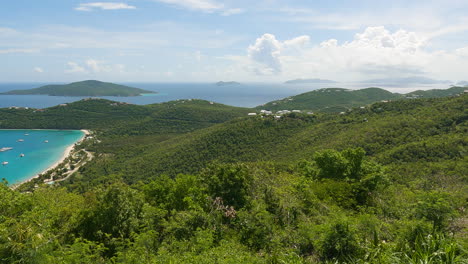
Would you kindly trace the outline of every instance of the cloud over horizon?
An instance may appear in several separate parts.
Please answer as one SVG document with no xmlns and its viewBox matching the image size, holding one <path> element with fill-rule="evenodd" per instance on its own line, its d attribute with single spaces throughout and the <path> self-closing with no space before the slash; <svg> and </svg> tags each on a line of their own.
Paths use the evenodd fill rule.
<svg viewBox="0 0 468 264">
<path fill-rule="evenodd" d="M 129 5 L 125 3 L 107 2 L 95 2 L 91 3 L 83 3 L 76 7 L 75 10 L 80 11 L 92 11 L 96 9 L 107 10 L 111 10 L 132 9 L 136 9 L 136 7 L 134 6 Z"/>
</svg>

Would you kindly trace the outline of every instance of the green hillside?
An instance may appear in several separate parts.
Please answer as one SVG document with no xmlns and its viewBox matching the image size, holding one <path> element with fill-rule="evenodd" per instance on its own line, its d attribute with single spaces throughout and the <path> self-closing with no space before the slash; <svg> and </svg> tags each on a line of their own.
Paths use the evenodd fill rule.
<svg viewBox="0 0 468 264">
<path fill-rule="evenodd" d="M 423 90 L 419 90 L 405 94 L 406 97 L 429 98 L 433 98 L 450 96 L 454 96 L 458 94 L 462 93 L 468 88 L 464 87 L 461 87 L 455 86 L 448 89 L 441 89 Z"/>
<path fill-rule="evenodd" d="M 401 95 L 395 94 L 379 88 L 369 88 L 358 90 L 351 90 L 340 88 L 325 88 L 286 98 L 268 103 L 257 108 L 261 109 L 276 110 L 306 110 L 328 112 L 338 112 L 345 111 L 349 108 L 353 107 L 366 105 L 383 100 L 392 100 L 401 98 Z"/>
<path fill-rule="evenodd" d="M 4 94 L 15 95 L 39 95 L 62 96 L 120 96 L 124 97 L 133 96 L 138 96 L 145 93 L 154 93 L 153 91 L 149 91 L 137 88 L 130 87 L 116 84 L 97 81 L 93 80 L 89 80 L 85 81 L 77 82 L 63 85 L 48 85 L 37 88 L 25 90 L 15 90 L 4 93 Z"/>
<path fill-rule="evenodd" d="M 0 128 L 14 128 L 63 129 L 90 129 L 109 134 L 128 135 L 135 135 L 165 133 L 182 133 L 224 122 L 234 118 L 244 116 L 251 110 L 246 108 L 233 107 L 201 100 L 181 100 L 158 104 L 142 106 L 116 102 L 103 99 L 86 99 L 69 104 L 43 109 L 10 109 L 6 108 L 0 109 Z"/>
<path fill-rule="evenodd" d="M 466 97 L 448 100 L 402 101 L 375 104 L 369 108 L 363 109 L 357 108 L 345 115 L 319 114 L 321 115 L 289 114 L 277 121 L 271 116 L 263 118 L 253 117 L 237 119 L 165 141 L 148 148 L 133 159 L 116 157 L 115 163 L 110 166 L 110 172 L 125 171 L 126 178 L 131 182 L 140 179 L 147 179 L 159 174 L 195 173 L 213 161 L 226 162 L 238 162 L 276 161 L 287 163 L 312 156 L 315 151 L 328 148 L 341 149 L 348 147 L 362 147 L 370 155 L 381 158 L 387 164 L 385 153 L 392 153 L 401 149 L 412 148 L 427 141 L 435 145 L 431 147 L 449 157 L 462 153 L 466 143 L 460 143 L 461 138 L 467 139 L 451 124 L 465 124 L 466 112 L 461 111 L 466 105 Z M 151 161 L 140 170 L 138 165 L 146 161 Z M 397 163 L 401 157 L 391 161 Z M 97 164 L 98 168 L 103 164 Z"/>
<path fill-rule="evenodd" d="M 363 109 L 358 107 L 343 114 L 325 113 L 313 114 L 291 113 L 277 119 L 272 116 L 245 116 L 249 109 L 231 107 L 198 100 L 184 100 L 146 106 L 121 105 L 107 100 L 90 100 L 47 109 L 33 126 L 46 122 L 50 128 L 59 124 L 63 115 L 77 119 L 77 123 L 69 122 L 78 128 L 94 128 L 98 141 L 90 140 L 81 145 L 96 157 L 67 180 L 49 186 L 36 179 L 15 191 L 0 183 L 0 262 L 9 263 L 369 263 L 373 264 L 410 263 L 467 263 L 468 231 L 467 225 L 468 176 L 468 94 L 446 98 L 403 100 L 375 103 Z M 33 110 L 1 109 L 1 124 L 11 126 L 35 122 Z"/>
</svg>

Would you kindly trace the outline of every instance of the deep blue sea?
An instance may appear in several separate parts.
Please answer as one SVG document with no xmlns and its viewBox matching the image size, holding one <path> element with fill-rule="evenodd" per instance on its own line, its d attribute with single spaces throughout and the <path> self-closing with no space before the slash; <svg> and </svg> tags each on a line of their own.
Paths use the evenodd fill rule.
<svg viewBox="0 0 468 264">
<path fill-rule="evenodd" d="M 400 87 L 369 84 L 338 83 L 334 84 L 305 84 L 249 83 L 238 85 L 218 86 L 212 83 L 120 83 L 130 86 L 158 92 L 159 93 L 149 96 L 127 97 L 102 97 L 111 100 L 143 105 L 148 104 L 164 102 L 180 99 L 202 99 L 234 106 L 249 107 L 253 107 L 275 100 L 322 88 L 339 87 L 353 89 L 357 89 L 374 86 L 382 87 L 393 92 L 407 92 L 418 89 L 429 89 L 438 88 L 445 89 L 449 87 L 445 84 L 439 85 Z M 62 103 L 67 103 L 83 99 L 85 97 L 71 97 L 36 95 L 0 95 L 0 108 L 14 106 L 41 108 L 55 106 Z M 37 88 L 47 83 L 0 83 L 0 93 L 12 90 Z"/>
<path fill-rule="evenodd" d="M 4 147 L 11 147 L 14 149 L 4 152 L 0 152 L 0 179 L 5 178 L 10 185 L 26 180 L 44 171 L 61 159 L 66 149 L 81 139 L 84 135 L 83 131 L 69 130 L 0 130 L 0 149 Z M 3 162 L 8 162 L 8 165 L 2 165 Z M 19 139 L 25 140 L 22 142 L 18 142 Z M 49 143 L 44 143 L 46 139 Z M 24 153 L 24 157 L 19 156 Z"/>
</svg>

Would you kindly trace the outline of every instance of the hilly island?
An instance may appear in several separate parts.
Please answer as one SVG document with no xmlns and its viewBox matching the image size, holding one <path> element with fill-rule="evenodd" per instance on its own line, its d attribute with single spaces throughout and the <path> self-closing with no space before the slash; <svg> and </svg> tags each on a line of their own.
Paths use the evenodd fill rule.
<svg viewBox="0 0 468 264">
<path fill-rule="evenodd" d="M 82 129 L 91 131 L 65 162 L 54 169 L 13 189 L 4 182 L 0 186 L 0 261 L 7 263 L 330 263 L 466 263 L 468 240 L 467 232 L 468 170 L 468 95 L 460 88 L 434 91 L 419 91 L 404 95 L 374 88 L 352 91 L 340 88 L 320 90 L 271 102 L 257 108 L 234 107 L 203 100 L 187 99 L 147 105 L 134 105 L 96 98 L 44 109 L 0 108 L 0 129 Z M 319 109 L 312 114 L 304 111 L 269 114 L 259 109 L 274 110 L 275 102 L 282 109 Z M 337 108 L 347 109 L 343 114 L 326 109 Z"/>
<path fill-rule="evenodd" d="M 145 94 L 154 93 L 154 92 L 128 86 L 93 80 L 89 80 L 85 81 L 77 82 L 61 85 L 48 85 L 37 88 L 24 90 L 15 90 L 2 93 L 6 95 L 38 95 L 61 96 L 119 96 L 123 97 L 134 96 L 138 96 Z"/>
</svg>

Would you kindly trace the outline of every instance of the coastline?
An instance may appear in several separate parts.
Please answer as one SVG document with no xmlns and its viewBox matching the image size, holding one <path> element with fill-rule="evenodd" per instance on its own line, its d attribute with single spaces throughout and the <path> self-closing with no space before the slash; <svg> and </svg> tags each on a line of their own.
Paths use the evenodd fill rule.
<svg viewBox="0 0 468 264">
<path fill-rule="evenodd" d="M 16 183 L 11 186 L 12 189 L 15 189 L 21 185 L 39 177 L 40 175 L 45 173 L 56 168 L 62 163 L 66 160 L 65 159 L 69 157 L 74 149 L 75 149 L 75 146 L 81 144 L 87 136 L 91 134 L 89 130 L 83 129 L 79 130 L 84 133 L 83 134 L 81 138 L 77 141 L 66 148 L 59 160 L 53 164 L 43 171 L 32 177 L 22 181 Z M 58 129 L 27 129 L 30 130 L 60 130 Z"/>
</svg>

